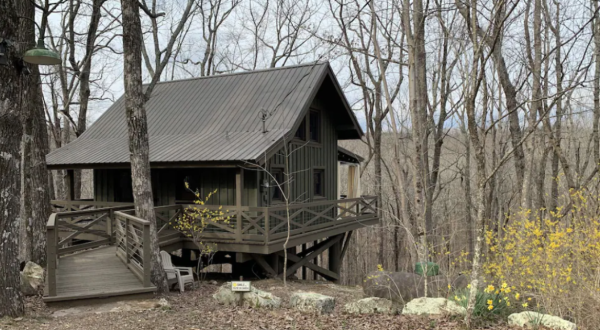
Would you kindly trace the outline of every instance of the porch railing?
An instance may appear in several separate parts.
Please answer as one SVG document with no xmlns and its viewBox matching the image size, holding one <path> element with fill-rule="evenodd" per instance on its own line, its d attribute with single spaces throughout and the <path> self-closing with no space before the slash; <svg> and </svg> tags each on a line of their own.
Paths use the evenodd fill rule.
<svg viewBox="0 0 600 330">
<path fill-rule="evenodd" d="M 146 220 L 139 218 L 125 212 L 114 211 L 115 219 L 115 235 L 117 251 L 116 254 L 121 259 L 143 284 L 146 287 L 151 286 L 150 278 L 151 270 L 150 222 Z"/>
<path fill-rule="evenodd" d="M 308 203 L 303 203 L 265 207 L 250 207 L 222 206 L 222 210 L 231 218 L 229 224 L 218 222 L 211 222 L 205 228 L 201 237 L 208 241 L 223 242 L 240 242 L 252 244 L 271 244 L 283 239 L 287 236 L 288 228 L 288 213 L 289 215 L 289 227 L 291 236 L 300 235 L 333 227 L 343 226 L 349 223 L 371 220 L 377 217 L 377 199 L 373 196 L 363 196 L 358 198 L 338 200 L 327 200 Z M 190 207 L 207 208 L 213 210 L 219 209 L 219 206 L 211 206 L 183 205 L 183 212 L 187 212 Z"/>
<path fill-rule="evenodd" d="M 48 294 L 51 296 L 56 295 L 56 270 L 58 263 L 58 259 L 63 255 L 93 248 L 104 245 L 109 245 L 114 243 L 113 221 L 115 212 L 120 210 L 131 209 L 132 206 L 119 206 L 78 211 L 52 213 L 47 223 L 47 252 Z"/>
<path fill-rule="evenodd" d="M 81 199 L 77 200 L 52 200 L 51 203 L 53 209 L 57 212 L 81 211 L 85 210 L 103 208 L 108 208 L 124 206 L 132 206 L 132 203 L 114 202 L 105 202 L 95 201 L 88 199 Z"/>
</svg>

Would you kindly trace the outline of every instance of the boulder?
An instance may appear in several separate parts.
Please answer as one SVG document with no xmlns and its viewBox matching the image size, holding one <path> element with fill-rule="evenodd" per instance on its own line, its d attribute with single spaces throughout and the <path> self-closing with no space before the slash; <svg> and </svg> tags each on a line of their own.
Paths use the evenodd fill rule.
<svg viewBox="0 0 600 330">
<path fill-rule="evenodd" d="M 423 297 L 414 299 L 404 306 L 402 313 L 404 315 L 466 315 L 466 309 L 453 301 L 443 298 L 435 298 Z"/>
<path fill-rule="evenodd" d="M 290 306 L 303 312 L 315 312 L 321 314 L 327 314 L 332 312 L 335 306 L 335 298 L 312 292 L 296 292 L 291 295 L 290 300 Z"/>
<path fill-rule="evenodd" d="M 416 298 L 424 297 L 424 277 L 415 273 L 401 272 L 376 271 L 369 274 L 363 282 L 363 291 L 367 297 L 376 297 L 389 299 L 397 303 L 403 304 Z M 440 275 L 428 277 L 428 297 L 448 297 L 450 292 L 458 289 L 462 289 L 466 288 L 469 282 L 469 278 L 465 275 L 461 275 L 450 278 L 446 276 Z M 451 288 L 447 288 L 450 282 Z"/>
<path fill-rule="evenodd" d="M 516 326 L 536 328 L 540 326 L 546 327 L 550 329 L 559 330 L 574 330 L 577 328 L 575 324 L 559 317 L 546 314 L 543 314 L 531 311 L 526 311 L 524 312 L 511 314 L 508 318 L 508 324 L 512 326 Z"/>
<path fill-rule="evenodd" d="M 240 299 L 243 295 L 243 302 L 241 303 L 245 306 L 256 307 L 277 308 L 281 306 L 281 299 L 268 292 L 257 289 L 251 286 L 251 292 L 244 292 L 242 296 L 241 292 L 235 292 L 231 290 L 231 283 L 225 283 L 212 297 L 217 300 L 218 303 L 225 305 L 240 305 Z"/>
<path fill-rule="evenodd" d="M 21 272 L 20 280 L 21 288 L 22 293 L 27 296 L 32 296 L 37 295 L 40 291 L 44 283 L 44 269 L 40 266 L 33 262 L 29 261 Z"/>
<path fill-rule="evenodd" d="M 344 311 L 351 314 L 388 314 L 393 315 L 398 314 L 398 309 L 392 301 L 384 298 L 373 297 L 369 297 L 353 302 L 349 303 L 344 306 Z"/>
</svg>

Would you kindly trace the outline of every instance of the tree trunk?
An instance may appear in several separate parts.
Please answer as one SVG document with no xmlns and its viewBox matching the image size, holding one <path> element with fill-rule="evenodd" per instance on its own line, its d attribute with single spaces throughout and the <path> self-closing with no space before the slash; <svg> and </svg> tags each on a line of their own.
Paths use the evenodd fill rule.
<svg viewBox="0 0 600 330">
<path fill-rule="evenodd" d="M 31 113 L 33 107 L 27 102 L 21 109 L 22 124 L 21 151 L 21 166 L 20 181 L 21 185 L 20 198 L 20 214 L 19 235 L 19 261 L 29 261 L 31 257 L 31 225 L 32 221 L 31 180 L 31 175 L 30 171 L 31 167 L 32 126 L 32 118 Z M 30 99 L 30 77 L 22 77 L 23 89 L 23 93 L 22 97 L 27 100 Z M 19 52 L 22 52 L 25 47 L 19 47 Z"/>
<path fill-rule="evenodd" d="M 33 143 L 31 149 L 31 166 L 30 170 L 31 178 L 31 198 L 33 207 L 32 209 L 31 240 L 32 244 L 31 255 L 31 261 L 41 265 L 46 265 L 46 224 L 52 212 L 50 202 L 51 198 L 50 175 L 46 165 L 46 156 L 49 152 L 49 145 L 45 115 L 43 107 L 43 97 L 39 72 L 38 68 L 31 68 L 32 76 L 37 76 L 32 83 L 33 88 L 31 102 L 34 109 L 32 113 L 33 117 Z"/>
<path fill-rule="evenodd" d="M 50 214 L 50 203 L 48 173 L 46 166 L 45 155 L 49 152 L 47 130 L 43 105 L 40 76 L 38 67 L 34 65 L 29 65 L 30 74 L 22 77 L 23 81 L 23 99 L 29 100 L 21 108 L 23 120 L 22 158 L 21 202 L 20 261 L 32 261 L 40 265 L 45 265 L 46 259 L 46 223 Z M 20 54 L 24 52 L 29 46 L 35 45 L 35 24 L 31 21 L 22 18 L 20 22 L 20 40 L 26 41 L 18 46 Z M 35 5 L 29 1 L 19 2 L 18 12 L 20 16 L 29 18 L 33 20 L 35 16 Z"/>
<path fill-rule="evenodd" d="M 20 173 L 19 169 L 20 155 L 20 143 L 22 136 L 22 128 L 20 112 L 22 89 L 20 70 L 16 66 L 20 56 L 14 46 L 9 46 L 5 54 L 8 61 L 8 66 L 0 66 L 0 130 L 0 182 L 0 316 L 18 317 L 24 313 L 23 299 L 20 288 L 19 247 L 19 213 Z M 15 5 L 16 1 L 2 0 L 0 4 L 0 30 L 3 38 L 18 43 L 18 13 Z"/>
<path fill-rule="evenodd" d="M 142 40 L 142 33 L 139 12 L 139 4 L 137 0 L 122 0 L 123 43 L 124 59 L 124 81 L 126 101 L 126 116 L 128 129 L 132 182 L 135 210 L 137 216 L 150 222 L 151 255 L 151 282 L 156 286 L 159 293 L 168 292 L 168 287 L 160 256 L 156 226 L 156 221 L 151 184 L 148 132 L 146 113 L 144 106 L 146 101 L 142 87 L 142 58 L 141 54 Z"/>
</svg>

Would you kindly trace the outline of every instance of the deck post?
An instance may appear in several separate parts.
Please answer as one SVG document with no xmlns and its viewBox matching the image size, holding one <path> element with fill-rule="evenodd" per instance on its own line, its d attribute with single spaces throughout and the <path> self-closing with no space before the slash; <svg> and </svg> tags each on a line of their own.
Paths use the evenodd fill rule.
<svg viewBox="0 0 600 330">
<path fill-rule="evenodd" d="M 341 254 L 341 249 L 342 239 L 340 239 L 329 248 L 329 270 L 330 270 L 335 273 L 339 276 L 340 274 L 341 264 L 340 260 Z M 338 283 L 338 279 L 333 282 Z"/>
<path fill-rule="evenodd" d="M 47 278 L 48 296 L 57 296 L 56 281 L 56 269 L 57 263 L 56 256 L 57 258 L 56 249 L 57 242 L 56 237 L 56 228 L 52 227 L 47 229 Z"/>
<path fill-rule="evenodd" d="M 241 211 L 242 203 L 243 177 L 243 168 L 237 168 L 235 176 L 236 188 L 236 218 L 237 216 L 236 223 L 236 230 L 235 234 L 237 243 L 242 241 L 242 232 L 243 228 L 242 221 L 242 209 Z"/>
<path fill-rule="evenodd" d="M 264 207 L 263 209 L 264 219 L 264 226 L 265 232 L 264 239 L 265 245 L 268 245 L 269 241 L 270 231 L 270 220 L 269 209 L 268 207 Z"/>
<path fill-rule="evenodd" d="M 66 171 L 65 182 L 67 190 L 66 195 L 67 202 L 68 201 L 73 201 L 75 198 L 74 192 L 75 194 L 74 170 L 72 169 L 67 169 Z M 70 202 L 66 210 L 71 211 L 72 206 Z"/>
<path fill-rule="evenodd" d="M 143 270 L 144 274 L 143 275 L 143 283 L 144 287 L 151 287 L 151 255 L 150 230 L 150 226 L 151 225 L 147 224 L 143 226 L 143 266 L 144 264 Z"/>
<path fill-rule="evenodd" d="M 306 266 L 302 266 L 301 274 L 302 278 L 302 280 L 307 280 L 307 268 Z M 307 246 L 305 242 L 301 247 L 301 251 L 304 255 L 304 253 L 307 248 Z"/>
<path fill-rule="evenodd" d="M 113 209 L 111 209 L 110 208 L 109 213 L 107 220 L 107 227 L 106 229 L 109 236 L 109 245 L 113 245 L 115 241 L 113 234 L 113 223 L 115 214 Z"/>
<path fill-rule="evenodd" d="M 314 260 L 315 265 L 319 266 L 320 265 L 319 260 L 320 259 L 318 255 Z M 318 278 L 318 273 L 313 271 L 313 280 L 315 280 L 315 282 Z M 313 243 L 313 247 L 317 245 L 319 242 L 319 240 L 315 240 Z"/>
</svg>

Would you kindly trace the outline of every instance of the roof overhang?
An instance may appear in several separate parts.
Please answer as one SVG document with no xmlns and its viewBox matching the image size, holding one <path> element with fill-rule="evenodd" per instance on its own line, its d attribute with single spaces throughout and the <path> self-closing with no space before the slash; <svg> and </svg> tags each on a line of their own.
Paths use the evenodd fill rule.
<svg viewBox="0 0 600 330">
<path fill-rule="evenodd" d="M 344 163 L 359 164 L 365 160 L 364 158 L 357 154 L 351 151 L 340 146 L 338 146 L 338 161 Z"/>
</svg>

